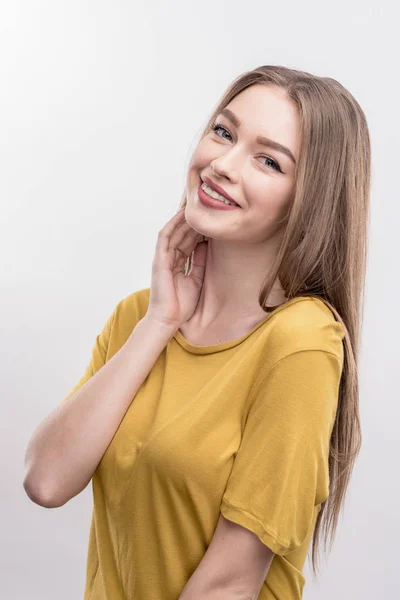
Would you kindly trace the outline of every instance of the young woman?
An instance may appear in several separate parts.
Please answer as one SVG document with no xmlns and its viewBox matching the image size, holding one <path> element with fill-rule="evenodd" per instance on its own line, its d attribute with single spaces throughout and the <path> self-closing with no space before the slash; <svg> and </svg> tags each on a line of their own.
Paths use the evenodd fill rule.
<svg viewBox="0 0 400 600">
<path fill-rule="evenodd" d="M 306 580 L 302 572 L 310 544 L 315 575 L 319 539 L 333 538 L 349 479 L 361 443 L 357 367 L 366 259 L 370 185 L 370 141 L 365 115 L 352 95 L 338 81 L 283 67 L 263 66 L 241 75 L 232 83 L 216 107 L 191 158 L 181 208 L 158 233 L 150 287 L 136 291 L 119 302 L 95 342 L 90 363 L 79 382 L 55 410 L 39 425 L 27 447 L 25 488 L 31 500 L 45 507 L 60 507 L 92 481 L 94 503 L 88 553 L 85 600 L 229 600 L 234 599 L 300 600 Z"/>
</svg>

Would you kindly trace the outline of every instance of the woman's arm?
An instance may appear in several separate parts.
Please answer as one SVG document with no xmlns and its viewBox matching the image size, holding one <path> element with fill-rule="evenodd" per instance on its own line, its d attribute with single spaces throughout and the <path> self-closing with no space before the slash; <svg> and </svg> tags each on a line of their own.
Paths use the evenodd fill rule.
<svg viewBox="0 0 400 600">
<path fill-rule="evenodd" d="M 36 429 L 26 449 L 25 458 L 26 473 L 23 485 L 26 492 L 33 502 L 48 508 L 59 507 L 82 491 L 87 485 L 106 450 L 138 390 L 148 375 L 161 352 L 176 331 L 174 326 L 164 324 L 145 316 L 137 324 L 129 338 L 116 354 L 99 369 L 88 381 L 44 419 Z"/>
<path fill-rule="evenodd" d="M 270 548 L 263 544 L 253 532 L 227 519 L 221 514 L 212 539 L 202 559 L 181 593 L 178 600 L 257 600 L 258 596 L 275 554 Z"/>
</svg>

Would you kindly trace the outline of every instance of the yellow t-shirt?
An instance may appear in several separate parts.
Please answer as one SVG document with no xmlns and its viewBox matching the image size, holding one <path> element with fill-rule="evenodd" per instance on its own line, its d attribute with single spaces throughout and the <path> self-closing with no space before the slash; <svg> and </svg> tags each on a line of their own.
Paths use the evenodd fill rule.
<svg viewBox="0 0 400 600">
<path fill-rule="evenodd" d="M 247 334 L 233 341 L 207 346 L 197 346 L 188 342 L 179 330 L 164 349 L 134 398 L 92 478 L 93 512 L 89 539 L 85 600 L 176 600 L 204 555 L 212 539 L 220 514 L 255 533 L 275 554 L 258 600 L 295 600 L 301 598 L 305 580 L 302 572 L 318 512 L 329 493 L 328 455 L 330 438 L 336 414 L 339 386 L 343 365 L 343 328 L 326 305 L 319 299 L 300 297 L 287 302 L 268 315 Z M 83 376 L 63 401 L 78 389 L 118 351 L 147 311 L 150 289 L 144 288 L 131 294 L 119 302 L 95 342 L 90 363 Z"/>
</svg>

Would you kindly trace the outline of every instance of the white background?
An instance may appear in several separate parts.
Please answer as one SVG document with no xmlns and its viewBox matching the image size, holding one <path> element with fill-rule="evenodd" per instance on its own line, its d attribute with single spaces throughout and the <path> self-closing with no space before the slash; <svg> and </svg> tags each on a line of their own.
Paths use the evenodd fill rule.
<svg viewBox="0 0 400 600">
<path fill-rule="evenodd" d="M 177 209 L 184 188 L 188 161 L 209 115 L 230 82 L 242 72 L 264 64 L 279 64 L 338 79 L 358 99 L 369 121 L 373 153 L 373 180 L 369 253 L 363 336 L 360 363 L 360 405 L 364 443 L 355 468 L 333 550 L 327 562 L 322 555 L 320 579 L 314 583 L 307 563 L 305 600 L 370 600 L 399 597 L 398 554 L 399 442 L 399 280 L 399 144 L 398 21 L 395 2 L 280 2 L 238 1 L 164 2 L 21 0 L 2 0 L 0 7 L 0 35 L 1 367 L 1 584 L 0 595 L 8 600 L 67 600 L 83 598 L 87 549 L 92 503 L 91 485 L 61 508 L 49 510 L 32 503 L 23 490 L 25 447 L 36 426 L 76 384 L 89 360 L 94 340 L 119 300 L 134 291 L 150 285 L 151 265 L 158 231 Z"/>
</svg>

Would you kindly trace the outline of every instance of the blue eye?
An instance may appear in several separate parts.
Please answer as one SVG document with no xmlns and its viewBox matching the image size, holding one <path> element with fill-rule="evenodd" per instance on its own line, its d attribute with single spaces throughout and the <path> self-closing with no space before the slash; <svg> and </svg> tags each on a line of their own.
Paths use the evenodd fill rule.
<svg viewBox="0 0 400 600">
<path fill-rule="evenodd" d="M 264 165 L 266 166 L 270 166 L 277 171 L 282 172 L 279 165 L 275 160 L 270 157 L 266 156 L 262 156 L 261 158 L 265 158 L 268 161 L 270 161 L 270 165 Z M 230 132 L 223 126 L 220 125 L 216 123 L 215 122 L 212 126 L 212 131 L 213 131 L 218 135 L 216 131 L 220 129 L 227 133 L 230 137 L 231 136 Z M 225 139 L 227 138 L 223 138 L 221 139 Z M 218 136 L 221 137 L 223 136 Z"/>
</svg>

